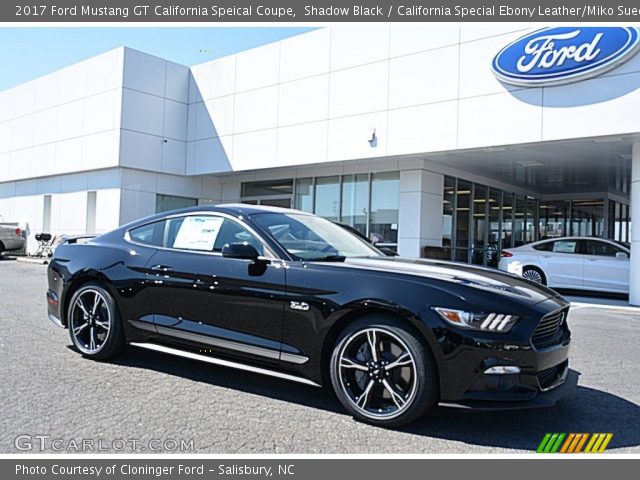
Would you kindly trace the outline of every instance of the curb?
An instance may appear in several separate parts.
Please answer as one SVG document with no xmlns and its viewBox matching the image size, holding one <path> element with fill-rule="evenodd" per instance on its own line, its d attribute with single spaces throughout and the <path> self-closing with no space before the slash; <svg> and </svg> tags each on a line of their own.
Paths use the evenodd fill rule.
<svg viewBox="0 0 640 480">
<path fill-rule="evenodd" d="M 49 259 L 41 258 L 36 258 L 17 256 L 19 257 L 15 257 L 15 260 L 19 262 L 28 263 L 33 264 L 46 265 L 49 263 Z"/>
</svg>

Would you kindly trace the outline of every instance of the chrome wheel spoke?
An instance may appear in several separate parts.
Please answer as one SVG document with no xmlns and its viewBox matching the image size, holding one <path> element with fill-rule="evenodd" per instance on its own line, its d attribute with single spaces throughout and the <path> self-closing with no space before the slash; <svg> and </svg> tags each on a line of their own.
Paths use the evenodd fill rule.
<svg viewBox="0 0 640 480">
<path fill-rule="evenodd" d="M 91 312 L 92 315 L 96 315 L 97 310 L 100 303 L 101 303 L 102 299 L 100 295 L 96 293 L 94 297 L 94 301 Z"/>
<path fill-rule="evenodd" d="M 406 399 L 393 388 L 385 378 L 382 382 L 383 385 L 387 391 L 391 396 L 392 401 L 394 402 L 398 409 L 402 409 L 406 403 Z"/>
<path fill-rule="evenodd" d="M 377 342 L 377 338 L 376 331 L 374 330 L 368 330 L 366 334 L 367 335 L 367 339 L 369 346 L 370 351 L 373 361 L 376 362 L 378 361 Z"/>
<path fill-rule="evenodd" d="M 395 360 L 383 367 L 388 371 L 397 367 L 401 367 L 413 364 L 413 360 L 411 356 L 407 351 L 401 355 Z"/>
<path fill-rule="evenodd" d="M 74 327 L 73 332 L 76 336 L 86 328 L 90 324 L 86 323 L 84 323 L 76 327 Z"/>
<path fill-rule="evenodd" d="M 367 404 L 369 399 L 369 395 L 374 384 L 374 382 L 370 380 L 362 394 L 358 397 L 356 397 L 356 403 L 359 407 L 364 409 L 365 408 Z"/>
<path fill-rule="evenodd" d="M 96 348 L 94 333 L 94 327 L 92 327 L 90 328 L 89 337 L 89 349 L 91 350 L 95 350 Z"/>
<path fill-rule="evenodd" d="M 341 359 L 340 366 L 341 368 L 350 369 L 354 369 L 364 371 L 368 371 L 368 367 L 362 364 L 356 362 L 348 358 L 344 357 L 342 358 Z"/>
<path fill-rule="evenodd" d="M 88 311 L 84 305 L 82 298 L 78 298 L 76 302 L 76 305 L 82 310 L 83 314 L 87 317 L 90 315 Z"/>
<path fill-rule="evenodd" d="M 95 325 L 103 329 L 104 330 L 109 330 L 110 327 L 109 326 L 108 322 L 98 321 L 100 320 L 95 320 Z"/>
</svg>

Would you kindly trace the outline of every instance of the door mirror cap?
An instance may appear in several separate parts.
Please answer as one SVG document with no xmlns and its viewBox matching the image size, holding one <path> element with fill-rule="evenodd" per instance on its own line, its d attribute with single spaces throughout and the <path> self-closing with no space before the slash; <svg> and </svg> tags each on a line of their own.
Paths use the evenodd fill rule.
<svg viewBox="0 0 640 480">
<path fill-rule="evenodd" d="M 620 251 L 616 253 L 616 258 L 622 259 L 626 259 L 629 258 L 628 254 L 626 252 L 622 252 Z"/>
<path fill-rule="evenodd" d="M 255 247 L 247 242 L 237 243 L 227 244 L 223 247 L 222 252 L 223 257 L 239 259 L 256 260 L 259 258 L 259 254 Z"/>
</svg>

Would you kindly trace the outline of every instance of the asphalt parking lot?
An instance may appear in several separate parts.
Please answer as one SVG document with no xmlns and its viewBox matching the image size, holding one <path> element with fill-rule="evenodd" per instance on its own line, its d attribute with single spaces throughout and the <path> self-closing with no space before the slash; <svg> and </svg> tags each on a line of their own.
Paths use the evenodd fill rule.
<svg viewBox="0 0 640 480">
<path fill-rule="evenodd" d="M 345 413 L 329 391 L 139 350 L 130 350 L 114 364 L 85 360 L 71 349 L 67 331 L 55 327 L 45 316 L 46 267 L 4 259 L 0 263 L 0 453 L 18 453 L 16 437 L 23 435 L 20 445 L 38 453 L 52 453 L 51 439 L 59 439 L 57 450 L 74 453 L 83 440 L 93 441 L 94 448 L 110 452 L 148 452 L 152 449 L 190 453 L 503 453 L 532 452 L 546 432 L 613 432 L 609 452 L 640 453 L 640 312 L 629 309 L 580 306 L 571 311 L 570 323 L 574 336 L 571 367 L 581 373 L 579 390 L 552 409 L 482 413 L 440 407 L 408 428 L 396 432 L 357 423 Z M 49 446 L 44 452 L 39 451 L 41 445 Z"/>
</svg>

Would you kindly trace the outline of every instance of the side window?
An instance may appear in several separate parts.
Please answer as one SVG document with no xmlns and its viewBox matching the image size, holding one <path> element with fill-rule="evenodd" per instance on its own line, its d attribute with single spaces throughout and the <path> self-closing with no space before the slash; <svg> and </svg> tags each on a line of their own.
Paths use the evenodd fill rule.
<svg viewBox="0 0 640 480">
<path fill-rule="evenodd" d="M 595 240 L 585 240 L 585 254 L 590 255 L 594 255 L 615 257 L 617 253 L 623 251 L 612 244 Z"/>
<path fill-rule="evenodd" d="M 151 246 L 163 246 L 163 239 L 166 220 L 161 220 L 163 221 L 156 222 L 139 227 L 129 231 L 130 238 L 135 242 Z"/>
<path fill-rule="evenodd" d="M 133 241 L 147 245 L 186 250 L 209 252 L 221 252 L 226 244 L 246 242 L 254 246 L 260 255 L 265 255 L 264 247 L 258 239 L 239 223 L 226 218 L 213 215 L 195 215 L 175 217 L 139 227 L 128 232 Z"/>
<path fill-rule="evenodd" d="M 173 219 L 168 228 L 166 234 L 166 247 L 178 249 L 210 252 L 214 251 L 214 246 L 219 236 L 224 219 L 216 216 L 186 216 Z"/>
<path fill-rule="evenodd" d="M 214 243 L 213 250 L 215 252 L 221 252 L 225 245 L 236 243 L 248 243 L 254 246 L 260 255 L 264 255 L 264 247 L 259 240 L 241 225 L 235 221 L 224 218 L 222 222 L 219 233 Z"/>
<path fill-rule="evenodd" d="M 560 240 L 553 242 L 553 247 L 552 251 L 558 253 L 577 253 L 577 241 L 573 240 Z"/>
<path fill-rule="evenodd" d="M 533 247 L 535 250 L 542 251 L 553 251 L 554 243 L 556 242 L 551 241 L 549 242 L 542 243 Z"/>
</svg>

